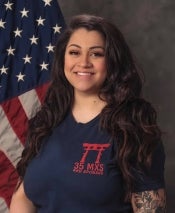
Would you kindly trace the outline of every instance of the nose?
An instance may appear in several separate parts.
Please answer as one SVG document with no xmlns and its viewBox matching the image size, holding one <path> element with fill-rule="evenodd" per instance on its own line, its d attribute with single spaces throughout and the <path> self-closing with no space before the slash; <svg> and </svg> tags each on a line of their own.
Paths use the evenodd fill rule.
<svg viewBox="0 0 175 213">
<path fill-rule="evenodd" d="M 80 58 L 78 59 L 80 59 L 78 64 L 80 64 L 78 65 L 84 68 L 89 68 L 93 65 L 92 64 L 91 62 L 88 54 L 82 54 Z"/>
</svg>

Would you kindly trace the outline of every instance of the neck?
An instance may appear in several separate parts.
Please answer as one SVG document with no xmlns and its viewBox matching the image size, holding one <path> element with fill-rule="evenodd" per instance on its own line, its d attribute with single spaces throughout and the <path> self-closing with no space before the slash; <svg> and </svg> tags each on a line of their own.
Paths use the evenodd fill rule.
<svg viewBox="0 0 175 213">
<path fill-rule="evenodd" d="M 85 123 L 89 121 L 98 115 L 102 110 L 105 107 L 106 103 L 106 102 L 102 100 L 97 96 L 99 95 L 93 95 L 79 94 L 75 94 L 73 107 L 72 109 L 72 113 L 76 121 L 80 122 Z"/>
</svg>

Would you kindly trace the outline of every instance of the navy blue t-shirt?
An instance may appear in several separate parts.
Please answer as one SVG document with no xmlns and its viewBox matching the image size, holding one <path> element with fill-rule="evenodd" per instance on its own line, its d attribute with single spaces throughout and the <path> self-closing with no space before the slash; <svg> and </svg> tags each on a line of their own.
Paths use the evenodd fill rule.
<svg viewBox="0 0 175 213">
<path fill-rule="evenodd" d="M 52 134 L 46 141 L 39 154 L 32 160 L 27 169 L 24 179 L 24 189 L 27 196 L 34 204 L 37 207 L 38 213 L 108 213 L 115 213 L 119 212 L 126 213 L 132 212 L 131 203 L 124 203 L 124 184 L 122 178 L 121 172 L 114 157 L 116 152 L 116 144 L 112 143 L 108 134 L 99 129 L 99 116 L 85 124 L 75 122 L 71 112 L 62 123 L 56 128 L 54 130 Z M 164 153 L 162 148 L 158 148 L 155 157 L 155 161 L 159 161 L 160 167 L 154 171 L 154 178 L 140 177 L 138 181 L 136 181 L 136 190 L 139 191 L 152 190 L 164 187 L 163 173 L 164 165 Z"/>
</svg>

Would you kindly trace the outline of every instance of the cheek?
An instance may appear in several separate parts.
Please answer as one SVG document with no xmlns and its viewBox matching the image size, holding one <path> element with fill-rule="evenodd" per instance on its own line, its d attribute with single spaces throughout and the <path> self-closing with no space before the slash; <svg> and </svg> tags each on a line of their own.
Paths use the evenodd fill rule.
<svg viewBox="0 0 175 213">
<path fill-rule="evenodd" d="M 103 62 L 99 64 L 98 65 L 98 69 L 102 75 L 103 74 L 105 77 L 107 74 L 107 68 L 105 60 L 104 62 Z"/>
<path fill-rule="evenodd" d="M 70 84 L 72 77 L 72 73 L 73 65 L 70 59 L 68 59 L 70 58 L 65 56 L 64 63 L 64 73 L 66 78 L 69 82 Z"/>
<path fill-rule="evenodd" d="M 67 67 L 68 63 L 68 59 L 66 55 L 65 54 L 64 63 L 64 67 Z"/>
<path fill-rule="evenodd" d="M 103 81 L 105 81 L 107 77 L 107 67 L 105 61 L 101 67 L 101 73 L 103 77 Z"/>
<path fill-rule="evenodd" d="M 70 71 L 71 67 L 71 64 L 69 59 L 67 59 L 69 58 L 65 56 L 64 65 L 64 71 L 66 72 Z"/>
</svg>

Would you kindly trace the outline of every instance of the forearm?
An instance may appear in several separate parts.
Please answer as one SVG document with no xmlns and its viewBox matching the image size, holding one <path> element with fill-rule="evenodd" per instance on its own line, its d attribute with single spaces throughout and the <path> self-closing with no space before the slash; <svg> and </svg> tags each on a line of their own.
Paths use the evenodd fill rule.
<svg viewBox="0 0 175 213">
<path fill-rule="evenodd" d="M 166 199 L 165 190 L 163 189 L 159 189 L 157 190 L 151 191 L 137 192 L 132 194 L 132 205 L 134 213 L 155 213 L 157 212 L 162 213 L 166 213 Z"/>
</svg>

